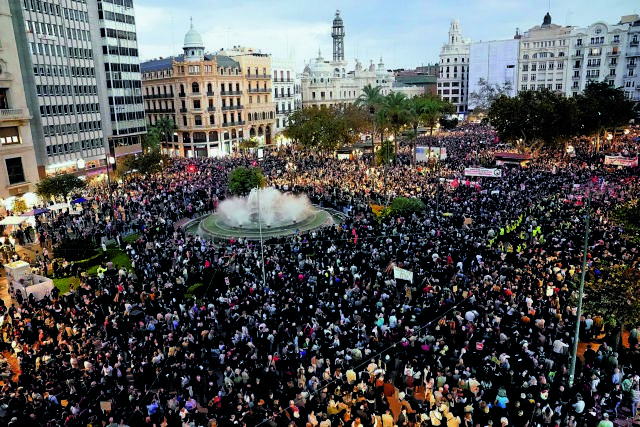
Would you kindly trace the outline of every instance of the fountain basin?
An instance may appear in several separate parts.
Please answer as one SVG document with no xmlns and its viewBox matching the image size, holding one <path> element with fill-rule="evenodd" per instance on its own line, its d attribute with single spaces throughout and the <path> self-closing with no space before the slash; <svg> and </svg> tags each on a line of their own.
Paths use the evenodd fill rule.
<svg viewBox="0 0 640 427">
<path fill-rule="evenodd" d="M 189 226 L 188 230 L 210 240 L 238 238 L 253 240 L 265 239 L 296 234 L 296 231 L 301 233 L 327 226 L 340 222 L 339 215 L 312 205 L 305 195 L 299 196 L 281 192 L 273 188 L 267 188 L 259 190 L 253 190 L 248 198 L 232 198 L 222 201 L 218 207 L 218 211 L 202 219 L 197 226 Z M 338 218 L 335 222 L 334 215 Z"/>
</svg>

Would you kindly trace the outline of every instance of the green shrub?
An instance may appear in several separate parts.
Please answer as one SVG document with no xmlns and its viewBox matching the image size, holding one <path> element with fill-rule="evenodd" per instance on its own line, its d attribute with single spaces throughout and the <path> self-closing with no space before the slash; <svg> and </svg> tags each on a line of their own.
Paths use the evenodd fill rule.
<svg viewBox="0 0 640 427">
<path fill-rule="evenodd" d="M 425 209 L 425 205 L 421 200 L 417 198 L 397 197 L 392 202 L 390 207 L 393 214 L 403 214 L 409 212 L 420 212 Z"/>
<path fill-rule="evenodd" d="M 86 260 L 93 257 L 97 254 L 97 245 L 93 242 L 91 238 L 81 238 L 73 239 L 65 238 L 53 248 L 53 254 L 54 258 L 63 258 L 70 262 L 73 261 Z"/>
<path fill-rule="evenodd" d="M 185 299 L 189 299 L 195 295 L 198 298 L 203 296 L 205 290 L 207 290 L 203 287 L 203 283 L 196 283 L 188 288 L 185 294 Z"/>
</svg>

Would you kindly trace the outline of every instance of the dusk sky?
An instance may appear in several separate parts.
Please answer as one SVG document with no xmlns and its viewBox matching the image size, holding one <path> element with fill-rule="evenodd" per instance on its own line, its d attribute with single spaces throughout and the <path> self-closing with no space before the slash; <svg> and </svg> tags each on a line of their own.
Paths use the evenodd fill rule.
<svg viewBox="0 0 640 427">
<path fill-rule="evenodd" d="M 599 21 L 609 24 L 616 24 L 623 15 L 640 14 L 640 3 L 636 0 L 449 0 L 398 0 L 394 1 L 372 0 L 240 0 L 233 2 L 206 0 L 135 0 L 135 6 L 140 53 L 143 60 L 181 53 L 183 38 L 189 27 L 189 18 L 193 15 L 193 23 L 203 37 L 208 52 L 239 45 L 256 48 L 277 58 L 291 58 L 295 61 L 299 70 L 321 49 L 323 56 L 330 59 L 332 50 L 331 25 L 336 9 L 340 10 L 345 26 L 345 57 L 352 66 L 356 57 L 366 65 L 371 58 L 377 61 L 382 56 L 387 68 L 411 68 L 424 64 L 437 62 L 440 48 L 445 42 L 451 19 L 459 19 L 464 37 L 474 41 L 512 38 L 517 27 L 521 32 L 541 23 L 549 7 L 553 24 L 583 26 Z"/>
</svg>

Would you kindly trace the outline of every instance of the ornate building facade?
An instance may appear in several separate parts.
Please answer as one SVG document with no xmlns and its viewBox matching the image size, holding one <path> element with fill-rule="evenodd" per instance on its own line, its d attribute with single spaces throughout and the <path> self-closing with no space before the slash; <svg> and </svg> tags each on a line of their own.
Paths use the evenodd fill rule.
<svg viewBox="0 0 640 427">
<path fill-rule="evenodd" d="M 463 117 L 467 114 L 468 106 L 469 74 L 470 40 L 463 39 L 459 21 L 453 20 L 450 26 L 447 43 L 442 46 L 440 54 L 440 64 L 438 82 L 438 93 L 443 100 L 451 102 L 456 108 L 456 114 Z"/>
<path fill-rule="evenodd" d="M 319 51 L 318 56 L 305 65 L 301 78 L 302 107 L 338 106 L 353 103 L 362 94 L 362 88 L 369 84 L 380 87 L 383 95 L 390 93 L 393 89 L 394 77 L 393 73 L 387 71 L 381 57 L 377 66 L 372 61 L 367 68 L 357 60 L 353 70 L 347 71 L 348 63 L 345 59 L 345 50 L 344 39 L 345 35 L 344 24 L 339 11 L 337 11 L 333 21 L 332 29 L 333 49 L 332 60 L 326 60 Z"/>
<path fill-rule="evenodd" d="M 256 138 L 261 144 L 272 144 L 275 116 L 271 90 L 271 59 L 269 55 L 260 53 L 248 48 L 236 47 L 211 54 L 205 53 L 205 48 L 201 35 L 191 26 L 184 39 L 183 55 L 144 62 L 141 66 L 148 124 L 153 126 L 162 116 L 173 120 L 176 125 L 173 141 L 168 142 L 163 148 L 164 154 L 191 157 L 209 157 L 227 155 L 233 152 L 237 143 L 243 139 Z"/>
</svg>

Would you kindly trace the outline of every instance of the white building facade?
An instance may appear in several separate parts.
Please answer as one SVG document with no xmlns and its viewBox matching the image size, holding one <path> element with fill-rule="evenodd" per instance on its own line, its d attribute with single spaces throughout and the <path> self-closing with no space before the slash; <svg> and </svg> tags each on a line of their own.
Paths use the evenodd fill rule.
<svg viewBox="0 0 640 427">
<path fill-rule="evenodd" d="M 621 68 L 623 87 L 627 98 L 632 99 L 636 101 L 640 101 L 640 75 L 638 70 L 640 62 L 640 20 L 636 15 L 629 25 L 626 40 L 621 42 L 624 46 L 625 55 L 619 61 L 624 63 Z"/>
<path fill-rule="evenodd" d="M 390 93 L 395 79 L 393 73 L 387 71 L 381 57 L 377 66 L 371 61 L 370 66 L 364 67 L 357 59 L 354 69 L 347 71 L 348 64 L 344 57 L 344 25 L 338 10 L 334 19 L 332 28 L 333 48 L 333 55 L 332 60 L 326 60 L 319 51 L 318 56 L 310 61 L 305 67 L 301 77 L 301 83 L 302 107 L 339 106 L 354 103 L 362 93 L 362 89 L 368 84 L 380 87 L 382 96 Z"/>
<path fill-rule="evenodd" d="M 514 39 L 472 43 L 470 47 L 469 58 L 469 81 L 468 92 L 472 93 L 480 91 L 479 82 L 481 78 L 490 85 L 497 85 L 503 87 L 510 83 L 511 89 L 507 95 L 513 96 L 517 93 L 516 84 L 519 50 L 519 40 L 515 38 Z M 470 98 L 468 104 L 468 109 L 473 110 L 475 106 Z"/>
<path fill-rule="evenodd" d="M 440 65 L 438 81 L 438 94 L 443 100 L 451 102 L 456 108 L 456 116 L 462 118 L 468 113 L 469 74 L 470 42 L 471 41 L 463 38 L 458 20 L 452 20 L 450 27 L 447 42 L 442 46 L 440 54 Z"/>
<path fill-rule="evenodd" d="M 295 61 L 288 59 L 282 59 L 272 58 L 272 75 L 273 103 L 275 104 L 276 120 L 275 128 L 276 140 L 280 139 L 278 135 L 286 128 L 289 115 L 294 111 L 301 108 L 301 102 L 300 83 L 296 76 L 296 72 Z"/>
<path fill-rule="evenodd" d="M 533 90 L 545 88 L 567 94 L 567 80 L 571 79 L 569 71 L 571 36 L 572 27 L 560 26 L 552 23 L 548 12 L 544 17 L 542 25 L 536 26 L 525 32 L 520 40 L 520 60 L 518 66 L 517 86 L 519 91 L 524 90 Z"/>
<path fill-rule="evenodd" d="M 14 30 L 8 0 L 0 0 L 0 152 L 0 197 L 5 198 L 24 194 L 35 190 L 35 185 L 38 181 L 38 172 L 31 130 L 31 122 L 32 116 L 29 110 L 25 93 L 25 88 L 22 82 L 22 72 L 16 44 L 13 34 Z"/>
<path fill-rule="evenodd" d="M 620 87 L 624 85 L 624 78 L 627 70 L 625 66 L 626 40 L 629 24 L 622 21 L 614 25 L 609 25 L 603 22 L 597 22 L 584 28 L 573 28 L 571 36 L 571 71 L 566 82 L 568 89 L 568 94 L 574 96 L 581 92 L 589 81 L 606 81 L 613 86 Z"/>
</svg>

